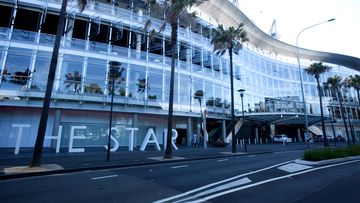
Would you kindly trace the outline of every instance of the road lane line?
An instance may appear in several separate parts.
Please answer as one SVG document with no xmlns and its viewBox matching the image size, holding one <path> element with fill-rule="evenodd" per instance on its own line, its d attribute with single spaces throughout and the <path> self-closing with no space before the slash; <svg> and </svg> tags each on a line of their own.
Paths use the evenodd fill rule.
<svg viewBox="0 0 360 203">
<path fill-rule="evenodd" d="M 342 165 L 358 162 L 360 161 L 360 160 L 355 160 L 351 161 L 345 162 L 329 165 L 323 166 L 322 167 L 314 168 L 308 170 L 302 171 L 295 173 L 287 175 L 269 179 L 251 184 L 235 188 L 225 191 L 206 197 L 204 197 L 200 199 L 192 201 L 192 203 L 199 203 L 204 202 L 217 197 L 242 190 L 260 185 L 279 180 L 284 179 L 291 177 L 300 175 L 314 171 L 324 169 Z"/>
<path fill-rule="evenodd" d="M 119 175 L 107 175 L 109 176 L 104 176 L 91 178 L 92 180 L 96 180 L 110 178 L 116 177 Z"/>
<path fill-rule="evenodd" d="M 179 165 L 181 166 L 176 166 L 170 167 L 173 169 L 182 168 L 190 166 L 188 165 Z"/>
<path fill-rule="evenodd" d="M 155 201 L 154 203 L 161 203 L 169 201 L 180 198 L 184 196 L 193 194 L 194 193 L 220 184 L 233 180 L 250 175 L 256 173 L 268 170 L 294 161 L 295 160 L 291 160 L 289 161 L 288 161 L 277 164 L 261 169 L 236 176 L 223 180 L 206 185 L 192 190 L 182 193 L 178 195 L 173 196 L 163 199 Z"/>
<path fill-rule="evenodd" d="M 228 161 L 230 159 L 221 159 L 219 160 L 216 161 L 218 162 Z"/>
<path fill-rule="evenodd" d="M 223 185 L 218 186 L 214 188 L 207 190 L 206 190 L 203 192 L 198 193 L 186 198 L 173 202 L 173 203 L 188 202 L 193 199 L 199 198 L 201 198 L 195 201 L 201 200 L 205 201 L 207 200 L 202 200 L 204 199 L 199 197 L 204 196 L 211 194 L 211 193 L 215 193 L 226 190 L 230 188 L 237 187 L 251 182 L 251 180 L 250 179 L 246 177 Z"/>
</svg>

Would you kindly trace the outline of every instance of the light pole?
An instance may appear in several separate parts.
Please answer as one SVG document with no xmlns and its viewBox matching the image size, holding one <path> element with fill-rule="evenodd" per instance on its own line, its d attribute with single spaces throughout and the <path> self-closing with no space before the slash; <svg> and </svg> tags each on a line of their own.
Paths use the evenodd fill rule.
<svg viewBox="0 0 360 203">
<path fill-rule="evenodd" d="M 200 120 L 200 133 L 202 129 L 203 131 L 203 136 L 204 148 L 207 148 L 207 136 L 206 132 L 207 133 L 205 129 L 206 129 L 206 126 L 203 126 L 204 122 L 204 120 L 202 108 L 202 102 L 204 94 L 205 93 L 201 90 L 197 90 L 194 95 L 194 98 L 198 100 L 200 105 L 200 111 L 201 115 Z"/>
<path fill-rule="evenodd" d="M 327 20 L 313 25 L 305 28 L 300 31 L 297 36 L 296 41 L 296 49 L 298 66 L 300 79 L 301 89 L 303 104 L 304 114 L 304 118 L 306 133 L 307 136 L 309 132 L 308 125 L 307 108 L 304 93 L 303 81 L 301 67 L 300 61 L 298 41 L 300 34 L 306 30 L 322 24 L 333 21 L 336 19 L 334 18 Z"/>
<path fill-rule="evenodd" d="M 240 92 L 241 101 L 242 109 L 242 113 L 243 125 L 244 123 L 244 113 L 243 98 L 245 90 L 246 89 L 239 89 L 238 92 Z M 244 151 L 247 151 L 247 145 L 245 140 L 244 143 Z"/>
<path fill-rule="evenodd" d="M 114 91 L 115 85 L 115 81 L 117 77 L 121 77 L 123 69 L 122 67 L 119 73 L 118 70 L 121 65 L 121 63 L 116 61 L 110 61 L 109 64 L 109 77 L 107 78 L 112 78 L 111 91 L 111 99 L 110 114 L 109 129 L 109 133 L 107 147 L 107 161 L 110 161 L 110 151 L 111 135 L 112 129 L 111 131 L 112 125 L 112 121 L 113 105 Z"/>
</svg>

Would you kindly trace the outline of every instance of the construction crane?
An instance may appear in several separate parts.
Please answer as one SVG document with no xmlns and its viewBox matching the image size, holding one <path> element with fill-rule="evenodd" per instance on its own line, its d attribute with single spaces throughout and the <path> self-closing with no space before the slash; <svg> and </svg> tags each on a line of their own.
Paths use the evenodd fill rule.
<svg viewBox="0 0 360 203">
<path fill-rule="evenodd" d="M 276 19 L 274 19 L 272 25 L 268 34 L 272 37 L 277 39 L 281 38 L 280 37 L 277 30 Z"/>
</svg>

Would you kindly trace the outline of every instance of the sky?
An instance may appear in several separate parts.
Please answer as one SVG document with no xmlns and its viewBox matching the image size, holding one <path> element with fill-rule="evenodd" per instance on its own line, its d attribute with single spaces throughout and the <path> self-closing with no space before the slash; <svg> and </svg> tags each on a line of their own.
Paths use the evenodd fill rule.
<svg viewBox="0 0 360 203">
<path fill-rule="evenodd" d="M 353 56 L 360 58 L 360 0 L 238 0 L 240 10 L 246 15 L 262 30 L 268 34 L 275 18 L 276 22 L 277 32 L 279 36 L 279 40 L 289 44 L 295 45 L 297 36 L 300 31 L 305 28 L 330 19 L 335 17 L 335 21 L 322 24 L 309 29 L 300 34 L 298 41 L 299 47 L 314 50 L 341 54 Z"/>
</svg>

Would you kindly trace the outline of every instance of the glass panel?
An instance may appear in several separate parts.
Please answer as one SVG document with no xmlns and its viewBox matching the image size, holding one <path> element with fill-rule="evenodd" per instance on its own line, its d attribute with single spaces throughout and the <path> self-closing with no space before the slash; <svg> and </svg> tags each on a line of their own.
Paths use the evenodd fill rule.
<svg viewBox="0 0 360 203">
<path fill-rule="evenodd" d="M 205 101 L 210 98 L 213 98 L 214 97 L 213 90 L 213 85 L 211 81 L 207 81 L 206 83 L 205 81 L 204 96 Z"/>
<path fill-rule="evenodd" d="M 148 91 L 148 99 L 155 100 L 160 100 L 161 102 L 162 94 L 162 71 L 156 70 L 149 70 L 148 75 L 148 82 L 149 86 Z"/>
<path fill-rule="evenodd" d="M 85 93 L 92 94 L 103 94 L 105 89 L 106 71 L 106 62 L 105 60 L 95 59 L 90 58 L 88 61 L 88 65 L 87 70 L 85 81 L 85 90 L 84 88 Z M 124 76 L 124 72 L 123 70 L 123 74 Z"/>
<path fill-rule="evenodd" d="M 6 89 L 19 90 L 26 88 L 30 74 L 31 74 L 29 69 L 32 52 L 31 50 L 22 49 L 18 48 L 9 48 L 7 60 L 5 64 L 5 67 L 3 73 L 3 80 L 1 86 L 2 89 Z"/>
<path fill-rule="evenodd" d="M 83 75 L 82 74 L 83 61 L 83 57 L 76 56 L 70 55 L 65 55 L 63 61 L 63 63 L 61 68 L 60 83 L 65 85 L 60 85 L 60 92 L 72 93 L 76 93 L 80 92 L 81 88 L 81 83 Z"/>
<path fill-rule="evenodd" d="M 141 66 L 133 65 L 131 65 L 130 70 L 129 84 L 128 85 L 129 91 L 128 95 L 129 97 L 133 97 L 135 99 L 144 99 L 146 88 L 147 90 L 148 86 L 146 83 L 146 77 L 145 72 L 146 68 Z"/>
<path fill-rule="evenodd" d="M 36 61 L 35 64 L 35 71 L 32 80 L 32 86 L 31 84 L 32 90 L 45 91 L 46 89 L 48 74 L 50 66 L 51 54 L 50 52 L 45 52 L 39 51 L 37 55 Z"/>
<path fill-rule="evenodd" d="M 189 105 L 190 104 L 190 100 L 192 96 L 190 96 L 191 88 L 191 83 L 190 76 L 184 75 L 180 75 L 180 84 L 181 88 L 180 89 L 180 93 L 179 98 L 180 96 L 180 102 L 181 104 L 185 104 Z"/>
</svg>

